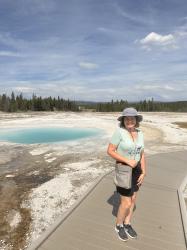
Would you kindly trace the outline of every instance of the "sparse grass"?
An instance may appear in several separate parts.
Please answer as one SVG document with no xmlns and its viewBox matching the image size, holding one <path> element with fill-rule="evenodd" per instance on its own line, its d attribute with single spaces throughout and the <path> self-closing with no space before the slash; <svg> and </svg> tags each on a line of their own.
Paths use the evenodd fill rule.
<svg viewBox="0 0 187 250">
<path fill-rule="evenodd" d="M 173 124 L 175 124 L 182 128 L 187 128 L 187 122 L 176 122 Z"/>
</svg>

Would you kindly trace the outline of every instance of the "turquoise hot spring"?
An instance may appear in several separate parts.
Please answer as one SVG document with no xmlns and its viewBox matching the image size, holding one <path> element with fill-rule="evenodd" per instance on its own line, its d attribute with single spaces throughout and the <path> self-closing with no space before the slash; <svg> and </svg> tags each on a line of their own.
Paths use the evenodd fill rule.
<svg viewBox="0 0 187 250">
<path fill-rule="evenodd" d="M 39 127 L 41 128 L 27 128 L 9 129 L 5 129 L 1 130 L 0 135 L 0 141 L 6 141 L 16 143 L 26 144 L 45 143 L 49 143 L 62 142 L 72 140 L 82 139 L 84 138 L 96 136 L 100 134 L 101 130 L 93 128 L 66 128 L 62 127 L 52 128 L 43 128 Z"/>
</svg>

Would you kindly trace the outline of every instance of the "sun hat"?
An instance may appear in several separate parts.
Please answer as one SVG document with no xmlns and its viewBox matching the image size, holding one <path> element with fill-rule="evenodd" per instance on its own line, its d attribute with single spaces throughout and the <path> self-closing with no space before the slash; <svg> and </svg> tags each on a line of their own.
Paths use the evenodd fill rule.
<svg viewBox="0 0 187 250">
<path fill-rule="evenodd" d="M 131 107 L 127 108 L 125 108 L 122 113 L 122 115 L 118 117 L 118 120 L 121 121 L 123 117 L 128 116 L 132 116 L 137 117 L 137 119 L 140 123 L 143 119 L 143 116 L 138 114 L 137 110 L 135 108 Z"/>
</svg>

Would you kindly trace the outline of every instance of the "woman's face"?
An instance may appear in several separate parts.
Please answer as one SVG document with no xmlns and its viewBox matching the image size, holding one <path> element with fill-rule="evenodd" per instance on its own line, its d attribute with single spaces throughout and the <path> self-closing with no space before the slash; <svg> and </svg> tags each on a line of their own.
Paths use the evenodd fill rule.
<svg viewBox="0 0 187 250">
<path fill-rule="evenodd" d="M 124 124 L 127 129 L 130 129 L 135 127 L 136 125 L 136 117 L 132 116 L 127 116 L 125 117 L 124 118 Z"/>
</svg>

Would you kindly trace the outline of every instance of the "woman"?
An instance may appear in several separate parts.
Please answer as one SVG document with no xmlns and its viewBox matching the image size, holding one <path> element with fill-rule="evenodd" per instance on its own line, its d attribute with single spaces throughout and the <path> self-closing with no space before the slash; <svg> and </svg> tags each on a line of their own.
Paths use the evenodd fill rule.
<svg viewBox="0 0 187 250">
<path fill-rule="evenodd" d="M 138 114 L 136 109 L 132 108 L 127 108 L 123 110 L 122 115 L 118 119 L 120 122 L 120 126 L 114 133 L 109 144 L 107 152 L 111 157 L 115 159 L 117 163 L 119 162 L 132 167 L 132 186 L 129 190 L 118 186 L 116 186 L 117 191 L 120 195 L 120 204 L 118 210 L 116 223 L 115 230 L 118 234 L 119 239 L 125 241 L 129 238 L 127 237 L 134 238 L 138 237 L 136 231 L 132 228 L 131 224 L 131 220 L 136 199 L 139 188 L 143 181 L 146 174 L 145 164 L 144 143 L 143 134 L 139 128 L 139 122 L 141 122 L 143 118 L 142 116 Z"/>
</svg>

